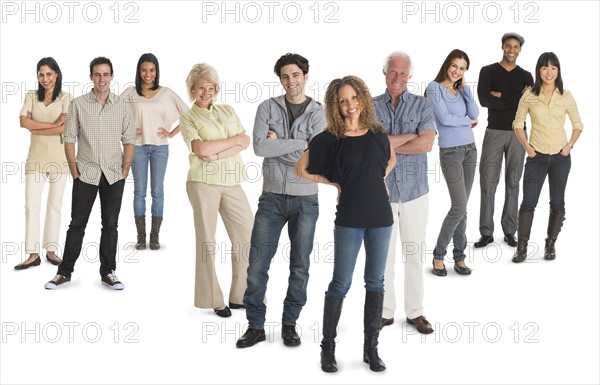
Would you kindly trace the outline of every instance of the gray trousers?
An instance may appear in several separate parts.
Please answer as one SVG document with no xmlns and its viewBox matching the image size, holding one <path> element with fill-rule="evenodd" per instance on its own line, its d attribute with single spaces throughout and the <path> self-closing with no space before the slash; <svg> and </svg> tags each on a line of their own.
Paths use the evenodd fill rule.
<svg viewBox="0 0 600 385">
<path fill-rule="evenodd" d="M 514 131 L 487 129 L 485 134 L 481 151 L 480 168 L 479 167 L 481 195 L 479 228 L 482 236 L 492 236 L 494 231 L 494 216 L 495 194 L 502 172 L 502 161 L 505 157 L 505 172 L 504 176 L 505 186 L 505 197 L 501 220 L 501 224 L 504 234 L 515 234 L 517 227 L 517 217 L 519 194 L 519 186 L 523 171 L 525 155 L 525 151 Z"/>
<path fill-rule="evenodd" d="M 459 262 L 465 259 L 464 251 L 467 245 L 466 231 L 467 219 L 467 205 L 474 180 L 477 162 L 477 149 L 475 143 L 467 145 L 449 148 L 444 148 L 440 149 L 440 161 L 443 174 L 447 184 L 451 200 L 451 207 L 444 220 L 441 228 L 433 254 L 435 259 L 443 259 L 446 253 L 446 249 L 451 239 L 454 245 L 453 256 L 455 262 Z"/>
</svg>

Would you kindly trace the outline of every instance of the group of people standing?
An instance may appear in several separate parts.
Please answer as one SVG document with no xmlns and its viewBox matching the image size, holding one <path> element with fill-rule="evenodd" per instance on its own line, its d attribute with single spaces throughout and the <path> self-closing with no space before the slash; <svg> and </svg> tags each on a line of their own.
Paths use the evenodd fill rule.
<svg viewBox="0 0 600 385">
<path fill-rule="evenodd" d="M 251 141 L 232 106 L 214 103 L 221 82 L 215 68 L 204 63 L 194 65 L 186 80 L 191 109 L 171 90 L 159 84 L 159 63 L 153 54 L 143 54 L 138 61 L 135 85 L 118 96 L 109 91 L 113 73 L 111 60 L 99 56 L 90 63 L 90 77 L 95 85 L 90 93 L 74 99 L 61 90 L 61 71 L 52 57 L 38 62 L 38 91 L 27 94 L 20 124 L 31 132 L 31 145 L 26 167 L 26 251 L 30 257 L 14 269 L 21 270 L 40 264 L 39 215 L 43 180 L 51 181 L 43 243 L 47 260 L 59 267 L 56 276 L 44 286 L 49 290 L 69 284 L 96 194 L 100 194 L 102 225 L 100 246 L 101 282 L 112 289 L 124 289 L 115 274 L 117 227 L 125 179 L 133 166 L 136 249 L 146 249 L 146 194 L 149 169 L 152 200 L 150 249 L 158 249 L 164 197 L 163 186 L 169 151 L 167 140 L 180 131 L 190 153 L 186 189 L 193 212 L 196 240 L 195 307 L 213 309 L 218 316 L 231 317 L 231 309 L 245 309 L 249 327 L 235 345 L 243 349 L 265 340 L 266 295 L 270 264 L 276 252 L 283 227 L 287 224 L 290 242 L 289 279 L 283 307 L 281 336 L 286 347 L 302 344 L 295 325 L 307 300 L 310 260 L 319 208 L 317 183 L 332 185 L 338 192 L 333 238 L 335 244 L 333 275 L 325 293 L 320 367 L 326 372 L 336 372 L 335 345 L 344 299 L 350 288 L 359 251 L 365 250 L 364 361 L 373 372 L 387 369 L 377 352 L 380 328 L 393 324 L 396 307 L 395 290 L 396 239 L 399 233 L 404 267 L 404 307 L 406 322 L 425 335 L 434 331 L 423 311 L 423 267 L 428 211 L 427 157 L 438 133 L 441 167 L 451 197 L 451 207 L 442 224 L 434 250 L 433 274 L 447 276 L 444 260 L 449 242 L 453 242 L 454 271 L 463 276 L 472 272 L 465 263 L 467 204 L 476 172 L 477 152 L 473 131 L 478 124 L 479 108 L 463 76 L 471 64 L 465 51 L 452 50 L 422 97 L 406 91 L 413 72 L 412 60 L 405 52 L 393 52 L 384 60 L 385 93 L 373 98 L 365 82 L 353 75 L 330 81 L 323 105 L 305 94 L 310 62 L 299 54 L 281 55 L 273 68 L 285 92 L 258 105 Z M 572 95 L 563 89 L 559 60 L 553 53 L 542 53 L 536 66 L 535 80 L 515 63 L 525 39 L 514 32 L 502 36 L 503 60 L 481 69 L 477 91 L 481 105 L 489 109 L 487 128 L 481 154 L 480 175 L 481 188 L 480 239 L 474 246 L 483 247 L 493 242 L 494 196 L 504 155 L 507 193 L 501 222 L 506 243 L 517 247 L 513 262 L 524 261 L 532 218 L 545 177 L 549 175 L 551 212 L 544 258 L 555 259 L 554 244 L 564 218 L 564 197 L 571 151 L 583 127 Z M 240 184 L 247 178 L 240 153 L 252 143 L 256 155 L 263 157 L 263 187 L 255 215 Z M 217 278 L 215 262 L 218 213 L 231 241 L 232 279 L 226 302 Z M 74 179 L 71 218 L 62 261 L 56 254 L 62 195 L 68 172 Z M 518 188 L 526 152 L 523 202 L 517 218 Z M 574 127 L 569 141 L 564 128 L 566 114 Z M 527 113 L 533 123 L 528 139 L 523 128 Z"/>
</svg>

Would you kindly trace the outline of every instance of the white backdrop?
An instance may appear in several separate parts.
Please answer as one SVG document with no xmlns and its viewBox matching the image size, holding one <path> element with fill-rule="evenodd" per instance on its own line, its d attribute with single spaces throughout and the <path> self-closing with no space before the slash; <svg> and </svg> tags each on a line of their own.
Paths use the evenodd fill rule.
<svg viewBox="0 0 600 385">
<path fill-rule="evenodd" d="M 521 383 L 598 383 L 599 336 L 598 235 L 598 86 L 599 6 L 595 1 L 564 2 L 544 1 L 457 1 L 293 1 L 118 1 L 1 1 L 0 80 L 2 88 L 1 119 L 1 214 L 0 313 L 2 331 L 0 383 L 119 383 Z M 547 217 L 548 191 L 543 189 L 532 232 L 533 253 L 526 264 L 515 265 L 510 262 L 513 252 L 496 232 L 496 242 L 482 251 L 471 246 L 478 239 L 479 181 L 477 176 L 469 204 L 468 264 L 474 268 L 472 276 L 437 278 L 430 273 L 431 251 L 450 201 L 438 162 L 437 145 L 429 155 L 430 208 L 425 269 L 425 314 L 437 331 L 424 338 L 405 324 L 400 301 L 395 324 L 382 330 L 379 350 L 389 370 L 380 374 L 371 373 L 361 359 L 363 286 L 361 258 L 342 315 L 337 356 L 340 370 L 335 376 L 322 373 L 318 365 L 323 296 L 332 273 L 332 233 L 335 204 L 334 192 L 326 186 L 320 189 L 321 212 L 315 238 L 308 302 L 298 322 L 304 343 L 298 348 L 285 348 L 280 337 L 280 317 L 287 284 L 288 238 L 284 235 L 272 265 L 268 292 L 267 341 L 247 350 L 234 348 L 246 324 L 244 311 L 236 310 L 231 318 L 221 319 L 211 311 L 193 308 L 194 233 L 191 207 L 186 196 L 187 150 L 180 136 L 172 138 L 165 190 L 166 200 L 160 251 L 135 251 L 131 247 L 135 239 L 132 204 L 133 179 L 127 181 L 121 214 L 117 272 L 127 289 L 115 293 L 99 285 L 97 249 L 100 235 L 99 203 L 94 209 L 70 289 L 49 292 L 42 285 L 54 276 L 56 268 L 44 261 L 41 266 L 18 273 L 12 267 L 24 259 L 24 167 L 30 136 L 17 122 L 26 90 L 36 87 L 35 65 L 42 56 L 54 56 L 63 71 L 64 88 L 76 97 L 90 90 L 88 63 L 96 56 L 110 57 L 114 66 L 113 90 L 118 93 L 134 81 L 136 63 L 141 53 L 153 52 L 160 60 L 161 82 L 187 100 L 184 81 L 193 63 L 206 62 L 216 66 L 222 79 L 220 102 L 232 104 L 250 134 L 258 103 L 282 92 L 272 66 L 284 52 L 300 53 L 311 61 L 307 93 L 320 101 L 329 80 L 350 74 L 362 77 L 376 96 L 386 89 L 381 64 L 388 53 L 399 48 L 411 54 L 416 68 L 409 90 L 421 95 L 450 50 L 458 47 L 468 53 L 472 63 L 465 79 L 475 87 L 480 67 L 502 59 L 500 36 L 509 30 L 522 34 L 526 40 L 517 63 L 531 72 L 540 53 L 553 50 L 561 60 L 565 88 L 573 92 L 586 128 L 572 153 L 572 169 L 567 189 L 567 219 L 557 244 L 557 261 L 547 262 L 542 259 Z M 218 232 L 221 287 L 227 292 L 230 272 L 226 233 L 220 224 Z M 64 240 L 70 217 L 71 181 L 64 194 L 60 243 Z M 258 173 L 254 180 L 243 185 L 254 211 L 262 184 Z M 480 149 L 486 122 L 486 109 L 482 108 L 475 137 Z M 243 153 L 244 161 L 255 171 L 262 160 L 249 149 Z M 398 265 L 397 296 L 402 299 L 402 265 Z M 499 184 L 496 207 L 502 207 L 503 183 Z"/>
</svg>

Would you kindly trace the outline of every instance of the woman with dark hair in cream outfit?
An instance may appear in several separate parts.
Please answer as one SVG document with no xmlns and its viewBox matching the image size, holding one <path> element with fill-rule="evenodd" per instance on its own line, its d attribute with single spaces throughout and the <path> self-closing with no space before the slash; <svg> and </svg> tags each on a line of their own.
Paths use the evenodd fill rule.
<svg viewBox="0 0 600 385">
<path fill-rule="evenodd" d="M 64 190 L 69 172 L 62 138 L 67 109 L 72 98 L 70 94 L 62 91 L 62 74 L 59 66 L 53 57 L 41 58 L 37 65 L 38 89 L 27 93 L 20 115 L 20 125 L 31 133 L 29 152 L 25 166 L 25 201 L 26 224 L 25 235 L 25 253 L 30 255 L 27 260 L 15 266 L 15 270 L 24 270 L 41 264 L 40 253 L 42 248 L 47 250 L 46 258 L 52 265 L 59 265 L 61 260 L 56 254 L 61 221 L 61 209 Z M 49 186 L 42 244 L 40 244 L 40 215 L 42 194 L 46 180 Z"/>
</svg>

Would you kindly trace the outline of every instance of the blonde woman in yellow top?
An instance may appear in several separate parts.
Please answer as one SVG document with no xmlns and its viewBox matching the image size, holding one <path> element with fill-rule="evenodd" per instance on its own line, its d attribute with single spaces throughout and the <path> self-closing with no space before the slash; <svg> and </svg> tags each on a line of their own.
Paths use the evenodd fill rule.
<svg viewBox="0 0 600 385">
<path fill-rule="evenodd" d="M 190 151 L 189 158 L 190 167 L 187 179 L 187 193 L 193 209 L 196 235 L 195 306 L 199 308 L 213 308 L 216 314 L 222 317 L 229 317 L 231 313 L 230 308 L 242 308 L 247 276 L 248 257 L 253 220 L 253 215 L 246 196 L 241 186 L 246 177 L 245 169 L 240 153 L 250 145 L 250 138 L 245 132 L 232 106 L 215 104 L 214 99 L 219 90 L 219 78 L 215 69 L 206 63 L 194 65 L 187 78 L 186 83 L 190 98 L 194 101 L 192 108 L 180 117 L 180 127 L 183 138 Z M 227 306 L 216 275 L 215 262 L 226 256 L 231 256 L 232 276 Z M 218 242 L 216 238 L 217 214 L 220 214 L 232 245 L 227 247 L 224 242 Z"/>
<path fill-rule="evenodd" d="M 545 52 L 539 58 L 536 65 L 536 79 L 532 90 L 525 92 L 520 100 L 513 126 L 517 136 L 527 153 L 523 182 L 523 200 L 520 208 L 518 222 L 518 246 L 513 258 L 514 263 L 523 262 L 527 256 L 527 248 L 533 217 L 546 176 L 549 182 L 550 202 L 549 220 L 544 255 L 544 259 L 551 260 L 556 258 L 555 243 L 565 217 L 565 193 L 567 181 L 571 166 L 571 152 L 583 129 L 583 125 L 574 99 L 571 93 L 564 89 L 558 57 L 553 52 Z M 528 140 L 523 129 L 527 113 L 530 117 L 532 127 Z M 571 122 L 572 132 L 569 140 L 564 126 L 567 114 Z"/>
<path fill-rule="evenodd" d="M 59 247 L 58 241 L 61 221 L 61 211 L 63 195 L 69 171 L 65 154 L 63 141 L 64 123 L 69 104 L 72 98 L 70 94 L 62 91 L 62 74 L 59 66 L 53 57 L 44 57 L 37 63 L 38 90 L 27 93 L 20 115 L 20 125 L 31 132 L 29 152 L 25 166 L 26 185 L 25 190 L 25 212 L 26 216 L 25 235 L 25 253 L 30 256 L 22 263 L 15 266 L 15 270 L 24 270 L 41 264 L 40 253 L 42 248 L 47 251 L 46 259 L 54 265 L 59 265 L 61 260 L 56 253 Z M 45 181 L 49 186 L 42 243 L 40 243 L 40 220 L 41 200 Z"/>
</svg>

